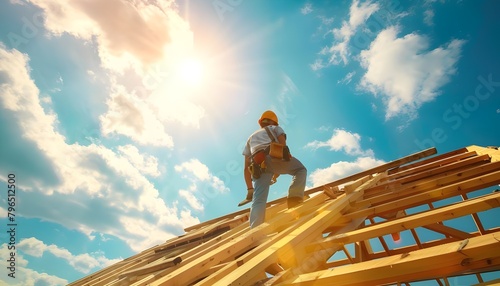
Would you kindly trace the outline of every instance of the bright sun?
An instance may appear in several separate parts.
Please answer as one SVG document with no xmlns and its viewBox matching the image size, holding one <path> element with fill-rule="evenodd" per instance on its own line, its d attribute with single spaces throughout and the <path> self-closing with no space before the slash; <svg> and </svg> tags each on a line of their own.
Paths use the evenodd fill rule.
<svg viewBox="0 0 500 286">
<path fill-rule="evenodd" d="M 204 69 L 202 64 L 199 60 L 193 59 L 186 59 L 180 63 L 178 73 L 179 71 L 179 76 L 182 81 L 191 86 L 198 86 L 203 81 L 204 73 Z"/>
</svg>

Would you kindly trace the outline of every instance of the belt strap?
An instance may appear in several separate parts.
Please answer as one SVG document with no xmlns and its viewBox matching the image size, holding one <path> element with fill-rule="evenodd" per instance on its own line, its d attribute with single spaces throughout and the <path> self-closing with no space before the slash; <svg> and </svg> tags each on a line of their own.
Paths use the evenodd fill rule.
<svg viewBox="0 0 500 286">
<path fill-rule="evenodd" d="M 266 131 L 272 142 L 277 142 L 276 138 L 275 138 L 273 133 L 272 135 L 272 133 L 269 129 L 267 125 L 266 127 L 264 127 Z"/>
</svg>

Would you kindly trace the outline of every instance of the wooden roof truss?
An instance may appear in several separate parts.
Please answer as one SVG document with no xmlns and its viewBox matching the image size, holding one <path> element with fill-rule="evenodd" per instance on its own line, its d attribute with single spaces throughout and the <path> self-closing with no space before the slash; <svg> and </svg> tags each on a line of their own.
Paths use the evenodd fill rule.
<svg viewBox="0 0 500 286">
<path fill-rule="evenodd" d="M 500 150 L 492 147 L 471 146 L 436 156 L 436 149 L 432 148 L 306 191 L 307 198 L 301 206 L 287 210 L 285 197 L 268 203 L 265 223 L 253 229 L 249 229 L 248 222 L 249 208 L 187 228 L 186 234 L 167 241 L 70 284 L 77 285 L 415 285 L 420 281 L 432 281 L 436 285 L 450 285 L 450 278 L 467 275 L 478 285 L 489 285 L 500 282 L 500 194 L 497 186 L 500 182 Z"/>
</svg>

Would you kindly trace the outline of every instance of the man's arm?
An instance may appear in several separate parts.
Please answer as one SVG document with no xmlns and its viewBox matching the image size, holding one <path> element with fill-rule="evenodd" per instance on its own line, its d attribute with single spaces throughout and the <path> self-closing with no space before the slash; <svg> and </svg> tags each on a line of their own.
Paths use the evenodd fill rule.
<svg viewBox="0 0 500 286">
<path fill-rule="evenodd" d="M 244 176 L 245 182 L 247 186 L 247 194 L 245 199 L 238 204 L 238 206 L 241 206 L 247 203 L 252 201 L 253 197 L 253 190 L 254 192 L 251 176 L 251 174 L 248 168 L 250 164 L 250 158 L 247 156 L 245 156 L 244 167 Z"/>
<path fill-rule="evenodd" d="M 253 185 L 252 181 L 251 174 L 248 168 L 250 165 L 251 161 L 249 156 L 245 156 L 244 163 L 244 178 L 247 189 L 253 189 Z"/>
</svg>

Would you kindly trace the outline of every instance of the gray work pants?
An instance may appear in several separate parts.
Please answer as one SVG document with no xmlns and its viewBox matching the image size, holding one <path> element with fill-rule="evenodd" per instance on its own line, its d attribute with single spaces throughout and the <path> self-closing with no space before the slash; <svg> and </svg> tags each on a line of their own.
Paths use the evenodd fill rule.
<svg viewBox="0 0 500 286">
<path fill-rule="evenodd" d="M 307 170 L 299 160 L 293 157 L 288 161 L 284 161 L 279 159 L 275 159 L 267 155 L 266 158 L 266 170 L 259 179 L 254 179 L 254 191 L 252 204 L 250 214 L 250 227 L 253 228 L 263 223 L 265 218 L 266 205 L 271 181 L 273 174 L 287 174 L 292 176 L 292 180 L 288 192 L 288 197 L 294 197 L 303 198 L 307 176 Z"/>
</svg>

